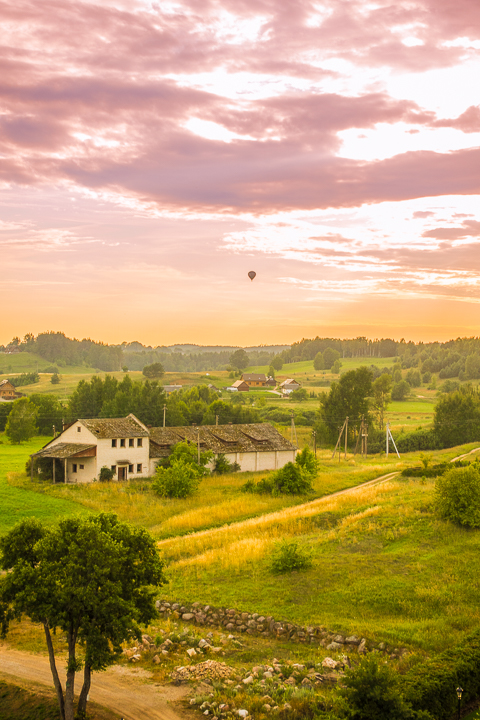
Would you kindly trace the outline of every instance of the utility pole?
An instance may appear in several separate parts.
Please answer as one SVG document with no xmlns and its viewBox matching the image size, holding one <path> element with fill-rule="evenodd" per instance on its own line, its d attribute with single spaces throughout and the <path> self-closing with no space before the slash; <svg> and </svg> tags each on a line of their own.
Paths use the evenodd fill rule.
<svg viewBox="0 0 480 720">
<path fill-rule="evenodd" d="M 339 453 L 339 462 L 340 460 L 340 455 L 341 451 L 340 447 L 340 443 L 344 428 L 345 428 L 346 424 L 348 424 L 348 418 L 346 418 L 343 425 L 339 430 L 339 436 L 334 450 L 332 454 L 332 459 L 333 459 L 338 447 Z"/>
<path fill-rule="evenodd" d="M 386 430 L 386 456 L 388 459 L 389 449 L 389 440 L 391 440 L 395 449 L 397 455 L 400 460 L 400 455 L 397 448 L 389 427 L 389 423 L 387 421 Z"/>
<path fill-rule="evenodd" d="M 163 426 L 165 429 L 166 423 L 166 406 L 164 403 L 163 410 Z"/>
<path fill-rule="evenodd" d="M 347 450 L 348 430 L 348 422 L 349 418 L 347 415 L 345 422 L 345 450 L 344 457 L 346 460 L 347 456 Z"/>
</svg>

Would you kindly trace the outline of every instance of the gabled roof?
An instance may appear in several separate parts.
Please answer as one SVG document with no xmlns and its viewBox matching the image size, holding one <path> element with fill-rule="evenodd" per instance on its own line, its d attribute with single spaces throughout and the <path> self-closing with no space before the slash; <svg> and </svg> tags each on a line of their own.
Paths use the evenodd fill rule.
<svg viewBox="0 0 480 720">
<path fill-rule="evenodd" d="M 240 380 L 235 381 L 230 387 L 238 388 L 243 386 L 245 385 L 248 389 L 248 386 L 246 382 L 245 381 L 240 379 Z"/>
<path fill-rule="evenodd" d="M 266 378 L 265 374 L 261 373 L 243 373 L 241 378 L 245 381 L 258 382 L 265 382 Z"/>
<path fill-rule="evenodd" d="M 285 438 L 269 423 L 259 423 L 255 424 L 245 424 L 210 426 L 202 426 L 198 428 L 201 450 L 208 449 L 217 454 L 221 453 L 290 450 L 296 450 L 295 446 Z M 166 457 L 170 454 L 172 446 L 181 441 L 187 441 L 197 445 L 197 428 L 186 426 L 179 427 L 152 428 L 150 439 L 150 457 Z"/>
<path fill-rule="evenodd" d="M 148 437 L 149 433 L 148 429 L 132 414 L 124 418 L 85 419 L 79 419 L 78 422 L 85 426 L 95 436 L 100 439 L 115 438 L 119 438 Z"/>
<path fill-rule="evenodd" d="M 15 391 L 15 387 L 8 379 L 4 379 L 0 381 L 0 387 L 7 385 L 11 386 Z"/>
<path fill-rule="evenodd" d="M 290 378 L 288 378 L 282 382 L 279 387 L 282 387 L 290 385 L 296 385 L 300 386 L 300 383 L 294 379 Z"/>
</svg>

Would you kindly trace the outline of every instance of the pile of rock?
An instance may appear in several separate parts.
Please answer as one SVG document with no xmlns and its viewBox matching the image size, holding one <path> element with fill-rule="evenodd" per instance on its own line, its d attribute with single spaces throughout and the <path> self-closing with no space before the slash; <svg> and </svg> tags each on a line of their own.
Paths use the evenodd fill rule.
<svg viewBox="0 0 480 720">
<path fill-rule="evenodd" d="M 205 680 L 205 679 L 214 680 L 227 680 L 236 675 L 234 669 L 223 663 L 211 660 L 207 660 L 194 665 L 175 667 L 171 675 L 172 679 L 176 681 Z"/>
<path fill-rule="evenodd" d="M 272 617 L 254 613 L 242 612 L 232 608 L 218 608 L 196 602 L 186 605 L 164 601 L 157 601 L 156 605 L 159 613 L 163 618 L 174 618 L 201 626 L 223 627 L 227 631 L 289 640 L 302 643 L 320 645 L 331 651 L 343 651 L 354 648 L 361 654 L 373 650 L 377 650 L 387 653 L 393 658 L 398 657 L 407 652 L 405 649 L 389 648 L 383 643 L 377 645 L 355 635 L 347 636 L 332 632 L 321 626 L 300 626 L 287 622 L 278 622 Z"/>
<path fill-rule="evenodd" d="M 209 632 L 205 637 L 198 638 L 191 634 L 185 627 L 179 636 L 178 632 L 167 633 L 161 629 L 155 643 L 150 635 L 142 634 L 142 642 L 132 647 L 123 650 L 124 656 L 133 663 L 137 662 L 147 655 L 153 656 L 152 660 L 155 664 L 159 664 L 162 658 L 168 657 L 176 653 L 184 653 L 191 658 L 208 654 L 224 654 L 224 646 L 231 641 L 235 643 L 237 639 L 232 635 L 227 636 L 222 634 L 219 639 L 220 645 L 215 645 L 213 633 Z"/>
</svg>

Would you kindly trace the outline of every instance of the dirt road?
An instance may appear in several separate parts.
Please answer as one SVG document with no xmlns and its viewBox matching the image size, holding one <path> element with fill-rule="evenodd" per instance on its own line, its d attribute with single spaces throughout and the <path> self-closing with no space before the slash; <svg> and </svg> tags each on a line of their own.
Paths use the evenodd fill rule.
<svg viewBox="0 0 480 720">
<path fill-rule="evenodd" d="M 91 700 L 118 713 L 118 717 L 127 720 L 185 720 L 186 716 L 181 709 L 172 706 L 189 692 L 187 687 L 160 686 L 148 681 L 150 674 L 142 669 L 116 665 L 101 673 L 94 673 L 90 695 Z M 0 645 L 0 673 L 7 681 L 9 676 L 48 685 L 53 688 L 53 682 L 47 657 L 21 652 L 10 648 L 6 645 Z M 63 686 L 65 681 L 65 673 L 60 670 Z"/>
</svg>

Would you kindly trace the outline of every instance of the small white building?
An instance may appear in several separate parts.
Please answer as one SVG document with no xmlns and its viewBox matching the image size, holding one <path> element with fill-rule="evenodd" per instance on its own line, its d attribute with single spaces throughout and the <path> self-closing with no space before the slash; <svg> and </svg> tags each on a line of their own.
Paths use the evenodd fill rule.
<svg viewBox="0 0 480 720">
<path fill-rule="evenodd" d="M 168 457 L 177 442 L 186 441 L 200 446 L 200 450 L 212 450 L 215 456 L 221 453 L 225 455 L 228 461 L 238 463 L 242 471 L 271 470 L 281 468 L 288 462 L 295 460 L 297 448 L 268 423 L 211 426 L 150 428 L 142 423 L 132 413 L 125 418 L 109 419 L 80 419 L 65 427 L 61 433 L 32 456 L 32 476 L 34 471 L 34 459 L 47 458 L 52 460 L 54 481 L 56 472 L 58 477 L 61 469 L 65 482 L 90 482 L 99 477 L 101 468 L 106 466 L 113 471 L 115 481 L 152 476 L 160 459 Z"/>
</svg>

